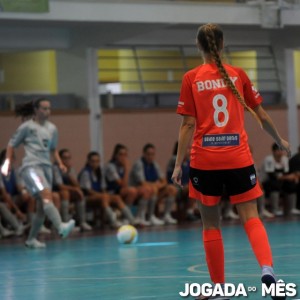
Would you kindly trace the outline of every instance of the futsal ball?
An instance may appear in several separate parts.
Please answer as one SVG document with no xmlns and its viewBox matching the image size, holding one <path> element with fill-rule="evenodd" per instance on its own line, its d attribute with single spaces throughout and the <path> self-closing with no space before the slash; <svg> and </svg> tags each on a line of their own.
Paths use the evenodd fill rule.
<svg viewBox="0 0 300 300">
<path fill-rule="evenodd" d="M 118 229 L 117 236 L 118 241 L 122 244 L 132 244 L 136 243 L 138 238 L 138 234 L 137 230 L 134 226 L 130 225 L 123 225 Z"/>
</svg>

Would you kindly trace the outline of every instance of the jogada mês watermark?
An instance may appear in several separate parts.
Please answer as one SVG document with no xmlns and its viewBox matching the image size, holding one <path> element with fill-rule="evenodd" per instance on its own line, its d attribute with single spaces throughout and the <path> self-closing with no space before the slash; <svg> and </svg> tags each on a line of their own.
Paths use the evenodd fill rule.
<svg viewBox="0 0 300 300">
<path fill-rule="evenodd" d="M 231 297 L 236 297 L 241 296 L 248 297 L 249 294 L 259 292 L 256 286 L 246 286 L 242 283 L 234 284 L 230 283 L 220 284 L 214 284 L 206 283 L 202 284 L 194 283 L 185 283 L 184 289 L 178 294 L 182 297 L 186 297 L 191 296 L 196 297 L 202 295 L 208 297 L 216 296 Z M 286 283 L 282 280 L 278 280 L 276 284 L 272 283 L 269 287 L 266 284 L 262 283 L 261 288 L 261 296 L 264 297 L 268 296 L 277 297 L 293 297 L 297 296 L 297 285 L 294 283 Z"/>
</svg>

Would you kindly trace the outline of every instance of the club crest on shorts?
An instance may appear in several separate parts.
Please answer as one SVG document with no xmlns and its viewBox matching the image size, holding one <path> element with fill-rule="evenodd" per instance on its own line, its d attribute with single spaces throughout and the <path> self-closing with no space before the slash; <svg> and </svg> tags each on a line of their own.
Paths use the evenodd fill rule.
<svg viewBox="0 0 300 300">
<path fill-rule="evenodd" d="M 193 177 L 193 183 L 194 185 L 198 185 L 198 181 L 199 181 L 197 177 Z"/>
<path fill-rule="evenodd" d="M 256 175 L 255 174 L 251 174 L 250 177 L 251 184 L 254 185 L 256 184 Z"/>
</svg>

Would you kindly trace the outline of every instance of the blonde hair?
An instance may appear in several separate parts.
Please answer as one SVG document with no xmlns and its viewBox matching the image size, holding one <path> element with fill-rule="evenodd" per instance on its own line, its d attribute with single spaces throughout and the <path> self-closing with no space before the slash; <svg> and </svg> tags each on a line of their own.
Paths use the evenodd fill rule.
<svg viewBox="0 0 300 300">
<path fill-rule="evenodd" d="M 233 83 L 228 74 L 222 63 L 219 53 L 222 48 L 223 42 L 223 33 L 221 29 L 218 25 L 209 23 L 200 27 L 198 31 L 197 38 L 197 42 L 204 52 L 209 53 L 212 57 L 216 65 L 226 84 L 230 89 L 242 106 L 248 111 L 249 111 L 259 124 L 262 128 L 262 124 L 256 113 L 247 105 L 244 99 L 239 92 Z"/>
</svg>

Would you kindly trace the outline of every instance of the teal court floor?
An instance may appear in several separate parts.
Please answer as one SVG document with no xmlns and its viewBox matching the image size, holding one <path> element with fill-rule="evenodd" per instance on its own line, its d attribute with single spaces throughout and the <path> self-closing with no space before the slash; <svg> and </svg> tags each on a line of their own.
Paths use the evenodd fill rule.
<svg viewBox="0 0 300 300">
<path fill-rule="evenodd" d="M 163 300 L 180 299 L 193 299 L 193 297 L 182 298 L 178 293 L 184 290 L 185 283 L 210 283 L 207 270 L 201 238 L 201 223 L 189 227 L 173 226 L 157 229 L 139 229 L 139 240 L 135 245 L 123 246 L 118 244 L 115 232 L 94 236 L 72 237 L 66 240 L 51 239 L 47 241 L 47 248 L 42 250 L 30 250 L 25 248 L 21 242 L 12 244 L 0 241 L 0 300 L 110 300 L 117 299 L 130 300 L 159 299 Z M 270 299 L 261 297 L 260 269 L 256 262 L 243 229 L 238 223 L 223 226 L 223 236 L 225 245 L 227 283 L 242 283 L 247 287 L 257 286 L 258 291 L 249 293 L 249 297 L 242 297 L 238 299 Z M 275 269 L 279 277 L 286 282 L 297 284 L 298 295 L 290 299 L 300 299 L 300 220 L 281 222 L 277 221 L 267 222 L 266 226 L 273 251 Z"/>
</svg>

